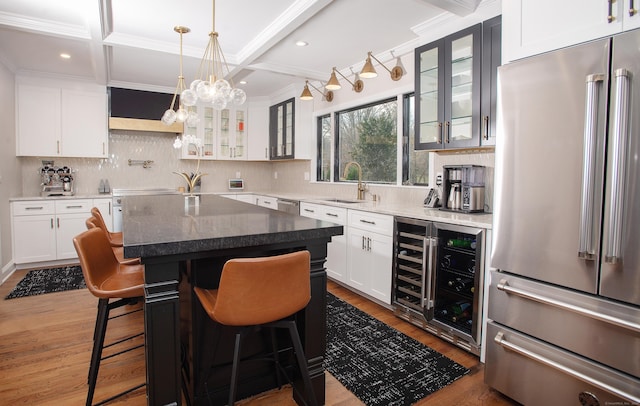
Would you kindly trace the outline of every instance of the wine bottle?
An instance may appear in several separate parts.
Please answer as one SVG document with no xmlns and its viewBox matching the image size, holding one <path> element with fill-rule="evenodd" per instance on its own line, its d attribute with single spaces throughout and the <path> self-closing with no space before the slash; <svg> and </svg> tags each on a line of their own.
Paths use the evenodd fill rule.
<svg viewBox="0 0 640 406">
<path fill-rule="evenodd" d="M 448 281 L 448 286 L 454 290 L 458 292 L 465 292 L 469 290 L 470 290 L 470 285 L 472 288 L 473 283 L 473 279 L 467 278 L 461 278 L 457 277 L 459 278 L 453 279 Z"/>
</svg>

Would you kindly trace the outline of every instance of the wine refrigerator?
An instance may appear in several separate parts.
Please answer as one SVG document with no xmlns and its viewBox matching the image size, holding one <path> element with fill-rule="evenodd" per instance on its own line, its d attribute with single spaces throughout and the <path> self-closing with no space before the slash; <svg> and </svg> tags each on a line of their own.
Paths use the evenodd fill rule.
<svg viewBox="0 0 640 406">
<path fill-rule="evenodd" d="M 480 347 L 482 308 L 482 286 L 484 278 L 484 255 L 485 233 L 484 229 L 399 217 L 395 217 L 392 301 L 395 315 L 416 325 L 476 355 L 480 355 Z"/>
</svg>

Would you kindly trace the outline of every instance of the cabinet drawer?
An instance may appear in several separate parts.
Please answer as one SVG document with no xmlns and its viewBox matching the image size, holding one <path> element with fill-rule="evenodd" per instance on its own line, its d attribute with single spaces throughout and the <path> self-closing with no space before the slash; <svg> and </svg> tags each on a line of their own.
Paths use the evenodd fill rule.
<svg viewBox="0 0 640 406">
<path fill-rule="evenodd" d="M 13 215 L 16 216 L 32 215 L 55 214 L 55 201 L 49 201 L 39 200 L 37 201 L 28 201 L 14 202 L 12 203 L 13 211 Z"/>
<path fill-rule="evenodd" d="M 305 217 L 317 219 L 322 220 L 323 213 L 323 209 L 321 205 L 314 204 L 310 203 L 302 202 L 300 204 L 300 215 Z"/>
<path fill-rule="evenodd" d="M 348 210 L 348 226 L 385 235 L 392 236 L 393 230 L 393 216 L 384 215 L 375 213 L 353 210 Z"/>
<path fill-rule="evenodd" d="M 347 209 L 326 205 L 302 202 L 300 203 L 300 215 L 307 217 L 331 222 L 343 225 L 345 225 L 347 221 Z"/>
<path fill-rule="evenodd" d="M 75 213 L 85 213 L 89 214 L 93 205 L 93 201 L 91 199 L 65 200 L 55 200 L 55 206 L 56 214 Z"/>
</svg>

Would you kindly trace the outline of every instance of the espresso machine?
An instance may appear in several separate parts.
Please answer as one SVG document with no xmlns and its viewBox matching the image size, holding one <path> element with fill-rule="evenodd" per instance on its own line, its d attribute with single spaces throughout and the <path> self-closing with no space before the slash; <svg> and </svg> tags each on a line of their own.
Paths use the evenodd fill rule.
<svg viewBox="0 0 640 406">
<path fill-rule="evenodd" d="M 485 184 L 484 179 L 485 167 L 477 165 L 451 165 L 449 166 L 443 166 L 443 189 L 442 210 L 457 211 L 468 213 L 477 213 L 484 212 L 485 196 Z"/>
<path fill-rule="evenodd" d="M 53 161 L 43 161 L 43 164 L 39 171 L 41 178 L 41 197 L 58 196 L 70 196 L 74 195 L 74 176 L 71 169 L 67 166 L 59 167 L 53 165 Z"/>
</svg>

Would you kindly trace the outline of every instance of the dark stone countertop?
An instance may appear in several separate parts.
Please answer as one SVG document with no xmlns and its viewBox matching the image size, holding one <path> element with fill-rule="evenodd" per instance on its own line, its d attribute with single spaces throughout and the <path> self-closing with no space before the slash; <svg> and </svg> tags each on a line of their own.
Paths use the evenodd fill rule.
<svg viewBox="0 0 640 406">
<path fill-rule="evenodd" d="M 192 199 L 189 206 L 185 206 L 185 195 L 155 195 L 153 196 L 129 196 L 123 202 L 123 229 L 125 257 L 155 257 L 167 255 L 181 255 L 206 251 L 254 246 L 329 237 L 343 234 L 343 226 L 332 223 L 298 216 L 214 195 L 201 195 L 199 206 L 194 205 Z"/>
</svg>

